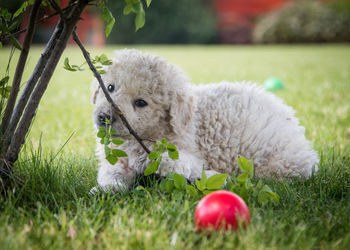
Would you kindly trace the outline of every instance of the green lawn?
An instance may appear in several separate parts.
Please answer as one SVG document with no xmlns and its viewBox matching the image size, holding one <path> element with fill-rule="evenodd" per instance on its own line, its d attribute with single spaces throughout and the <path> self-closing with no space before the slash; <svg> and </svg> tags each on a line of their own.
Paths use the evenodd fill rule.
<svg viewBox="0 0 350 250">
<path fill-rule="evenodd" d="M 184 195 L 169 196 L 159 192 L 154 181 L 147 184 L 154 188 L 148 193 L 134 190 L 115 195 L 99 195 L 91 198 L 87 191 L 96 184 L 96 160 L 93 155 L 95 142 L 91 115 L 93 108 L 90 102 L 90 85 L 92 74 L 88 71 L 73 73 L 64 70 L 60 64 L 43 99 L 20 160 L 15 168 L 15 174 L 25 183 L 12 186 L 7 197 L 0 197 L 0 249 L 56 249 L 60 248 L 71 249 L 221 249 L 350 249 L 350 47 L 346 45 L 298 46 L 149 46 L 138 48 L 160 55 L 184 69 L 194 83 L 218 82 L 222 80 L 235 81 L 254 81 L 260 84 L 267 78 L 273 76 L 281 78 L 287 88 L 275 93 L 297 110 L 297 116 L 306 128 L 306 133 L 321 157 L 320 171 L 309 180 L 299 180 L 283 181 L 265 180 L 281 198 L 280 204 L 262 207 L 255 203 L 248 204 L 252 215 L 251 225 L 245 230 L 234 233 L 214 233 L 210 235 L 196 232 L 193 221 L 193 212 L 198 201 Z M 41 51 L 42 47 L 35 47 L 31 53 L 24 79 L 28 78 Z M 77 48 L 69 48 L 63 58 L 68 56 L 75 65 L 84 61 Z M 5 71 L 9 50 L 4 48 L 0 52 L 0 77 Z M 103 49 L 91 50 L 92 56 L 103 52 L 110 56 L 117 47 L 108 47 Z M 61 152 L 60 149 L 74 131 L 74 135 Z M 11 66 L 12 73 L 18 55 L 16 55 Z"/>
</svg>

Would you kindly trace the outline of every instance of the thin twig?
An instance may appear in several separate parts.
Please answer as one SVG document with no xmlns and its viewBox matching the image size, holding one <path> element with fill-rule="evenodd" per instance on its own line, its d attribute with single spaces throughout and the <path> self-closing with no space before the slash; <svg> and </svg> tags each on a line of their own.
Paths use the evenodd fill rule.
<svg viewBox="0 0 350 250">
<path fill-rule="evenodd" d="M 59 13 L 61 19 L 65 22 L 66 20 L 65 16 L 62 9 L 60 8 L 54 0 L 49 0 L 50 5 Z"/>
<path fill-rule="evenodd" d="M 89 52 L 87 51 L 81 42 L 75 30 L 73 32 L 73 39 L 81 49 L 85 59 L 88 63 L 89 67 L 94 74 L 99 83 L 100 86 L 104 93 L 106 98 L 120 118 L 125 126 L 138 142 L 142 147 L 148 155 L 150 151 L 139 136 L 138 135 L 133 129 L 125 117 L 123 113 L 115 103 L 109 94 L 107 89 L 106 88 L 101 76 L 91 61 Z"/>
<path fill-rule="evenodd" d="M 10 93 L 6 106 L 4 114 L 1 125 L 1 130 L 2 134 L 4 134 L 10 121 L 13 110 L 18 94 L 20 87 L 20 82 L 21 82 L 25 65 L 29 52 L 33 37 L 35 29 L 35 21 L 37 17 L 39 10 L 40 5 L 42 0 L 35 0 L 31 11 L 30 16 L 28 27 L 28 31 L 27 31 L 23 45 L 14 76 Z"/>
</svg>

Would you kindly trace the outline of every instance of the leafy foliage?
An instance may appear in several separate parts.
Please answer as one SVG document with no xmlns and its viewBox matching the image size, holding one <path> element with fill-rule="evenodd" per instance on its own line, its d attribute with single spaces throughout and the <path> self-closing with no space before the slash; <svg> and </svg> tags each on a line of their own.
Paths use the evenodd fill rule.
<svg viewBox="0 0 350 250">
<path fill-rule="evenodd" d="M 102 13 L 101 14 L 101 19 L 106 22 L 105 33 L 105 34 L 107 38 L 110 34 L 115 23 L 115 19 L 112 14 L 111 12 L 106 6 L 103 0 L 100 0 L 98 4 L 98 6 L 100 9 Z"/>
<path fill-rule="evenodd" d="M 127 15 L 131 13 L 135 13 L 135 17 L 134 21 L 135 25 L 135 29 L 136 31 L 144 26 L 145 22 L 145 13 L 142 0 L 125 0 L 126 5 L 125 6 L 123 10 L 123 15 Z M 104 0 L 99 0 L 98 5 L 101 11 L 101 19 L 106 22 L 105 33 L 105 34 L 107 38 L 110 34 L 113 28 L 115 23 L 115 19 L 112 13 L 106 5 Z M 151 2 L 151 0 L 146 0 L 146 6 L 149 7 Z"/>
<path fill-rule="evenodd" d="M 130 14 L 131 13 L 135 13 L 135 22 L 134 20 L 135 25 L 135 29 L 136 31 L 144 26 L 145 22 L 145 12 L 143 6 L 143 2 L 140 0 L 126 0 L 126 5 L 123 10 L 123 14 L 126 15 Z M 149 7 L 151 0 L 147 0 L 146 3 L 147 7 Z"/>
<path fill-rule="evenodd" d="M 242 197 L 246 202 L 251 201 L 257 201 L 262 207 L 270 203 L 279 204 L 279 197 L 268 185 L 264 185 L 261 179 L 256 185 L 252 182 L 254 170 L 253 160 L 252 162 L 241 156 L 237 159 L 237 164 L 242 172 L 237 178 L 233 172 L 232 177 L 230 181 L 227 174 L 216 174 L 208 178 L 205 173 L 205 171 L 202 171 L 201 179 L 195 180 L 195 184 L 187 184 L 187 181 L 185 177 L 179 174 L 172 172 L 168 173 L 164 179 L 161 182 L 159 187 L 161 191 L 169 194 L 181 192 L 185 192 L 193 198 L 200 198 L 214 191 L 225 189 L 233 192 Z M 152 174 L 157 170 L 160 163 L 157 152 L 152 152 L 149 157 L 151 159 L 155 161 L 150 164 L 146 170 L 149 168 L 149 172 L 153 171 Z M 157 161 L 157 164 L 153 163 Z"/>
<path fill-rule="evenodd" d="M 22 49 L 21 45 L 18 41 L 11 33 L 12 32 L 19 26 L 21 19 L 15 19 L 16 16 L 17 18 L 16 12 L 13 16 L 7 9 L 0 9 L 0 36 L 2 37 L 8 35 L 10 39 L 10 41 L 14 47 L 20 50 Z M 2 44 L 0 43 L 1 44 L 0 49 L 2 46 Z"/>
<path fill-rule="evenodd" d="M 106 72 L 107 71 L 103 70 L 103 66 L 111 65 L 112 63 L 112 61 L 104 54 L 99 55 L 101 56 L 95 56 L 95 57 L 92 61 L 99 73 L 100 74 L 105 74 Z M 64 61 L 64 66 L 63 68 L 69 71 L 82 71 L 85 69 L 81 67 L 87 62 L 85 62 L 80 65 L 72 65 L 69 63 L 69 59 L 66 57 Z"/>
<path fill-rule="evenodd" d="M 112 65 L 112 61 L 104 54 L 99 55 L 101 56 L 95 56 L 95 57 L 92 61 L 92 62 L 95 66 L 98 71 L 99 74 L 104 74 L 107 72 L 101 68 L 103 68 L 103 66 Z"/>
<path fill-rule="evenodd" d="M 263 206 L 271 202 L 276 204 L 279 203 L 279 196 L 271 190 L 269 186 L 263 183 L 260 179 L 256 185 L 252 181 L 254 173 L 254 168 L 253 161 L 248 161 L 245 157 L 240 156 L 237 161 L 238 166 L 242 172 L 237 178 L 233 172 L 232 179 L 227 182 L 226 187 L 229 190 L 237 194 L 247 201 L 251 199 L 257 200 L 259 204 Z"/>
<path fill-rule="evenodd" d="M 122 150 L 113 148 L 112 144 L 119 146 L 117 145 L 121 145 L 125 142 L 124 141 L 118 138 L 113 138 L 113 135 L 117 132 L 111 128 L 110 123 L 107 119 L 105 127 L 100 127 L 98 133 L 97 132 L 97 137 L 101 139 L 100 143 L 104 145 L 106 159 L 110 164 L 115 165 L 120 157 L 127 157 L 127 153 Z"/>
<path fill-rule="evenodd" d="M 175 145 L 171 144 L 167 144 L 167 140 L 164 138 L 160 141 L 156 141 L 156 143 L 154 146 L 154 151 L 149 154 L 148 157 L 152 162 L 148 165 L 144 172 L 144 175 L 147 176 L 152 174 L 156 172 L 162 160 L 162 155 L 164 152 L 168 152 L 168 156 L 173 160 L 177 160 L 179 158 L 179 154 Z"/>
<path fill-rule="evenodd" d="M 74 71 L 72 72 L 79 70 L 79 71 L 83 71 L 84 69 L 77 65 L 72 65 L 69 63 L 69 59 L 66 57 L 64 61 L 64 66 L 63 68 L 69 71 Z"/>
<path fill-rule="evenodd" d="M 12 87 L 7 85 L 9 78 L 9 76 L 6 76 L 0 80 L 0 94 L 2 97 L 3 98 L 8 98 L 11 88 Z"/>
<path fill-rule="evenodd" d="M 33 6 L 34 0 L 27 0 L 29 1 L 24 1 L 22 4 L 13 15 L 13 19 L 14 18 L 18 16 L 24 12 L 26 11 L 27 7 L 31 6 L 32 4 Z"/>
</svg>

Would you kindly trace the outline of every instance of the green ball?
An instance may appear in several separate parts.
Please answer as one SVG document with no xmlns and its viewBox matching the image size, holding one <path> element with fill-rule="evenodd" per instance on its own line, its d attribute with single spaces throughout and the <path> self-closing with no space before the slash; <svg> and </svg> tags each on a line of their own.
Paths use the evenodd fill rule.
<svg viewBox="0 0 350 250">
<path fill-rule="evenodd" d="M 274 77 L 271 77 L 266 80 L 265 80 L 263 84 L 263 88 L 264 88 L 268 91 L 274 91 L 279 89 L 283 89 L 284 87 L 284 85 L 282 81 L 278 78 Z"/>
</svg>

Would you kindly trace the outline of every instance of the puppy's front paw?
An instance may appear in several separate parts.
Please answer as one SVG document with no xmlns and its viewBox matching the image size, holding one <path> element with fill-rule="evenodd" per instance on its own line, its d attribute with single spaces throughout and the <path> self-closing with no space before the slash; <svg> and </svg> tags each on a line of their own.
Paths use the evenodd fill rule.
<svg viewBox="0 0 350 250">
<path fill-rule="evenodd" d="M 97 194 L 102 192 L 107 193 L 117 193 L 123 190 L 126 190 L 126 187 L 122 185 L 107 185 L 103 186 L 96 186 L 90 189 L 89 194 L 91 196 L 93 196 Z"/>
<path fill-rule="evenodd" d="M 89 195 L 92 196 L 96 195 L 100 190 L 96 185 L 95 187 L 91 188 L 89 192 Z"/>
<path fill-rule="evenodd" d="M 129 189 L 126 183 L 122 181 L 118 181 L 116 180 L 109 184 L 103 185 L 99 184 L 99 186 L 91 189 L 90 192 L 90 194 L 93 189 L 93 191 L 97 190 L 97 192 L 101 191 L 105 193 L 117 193 L 121 192 L 126 191 Z"/>
</svg>

